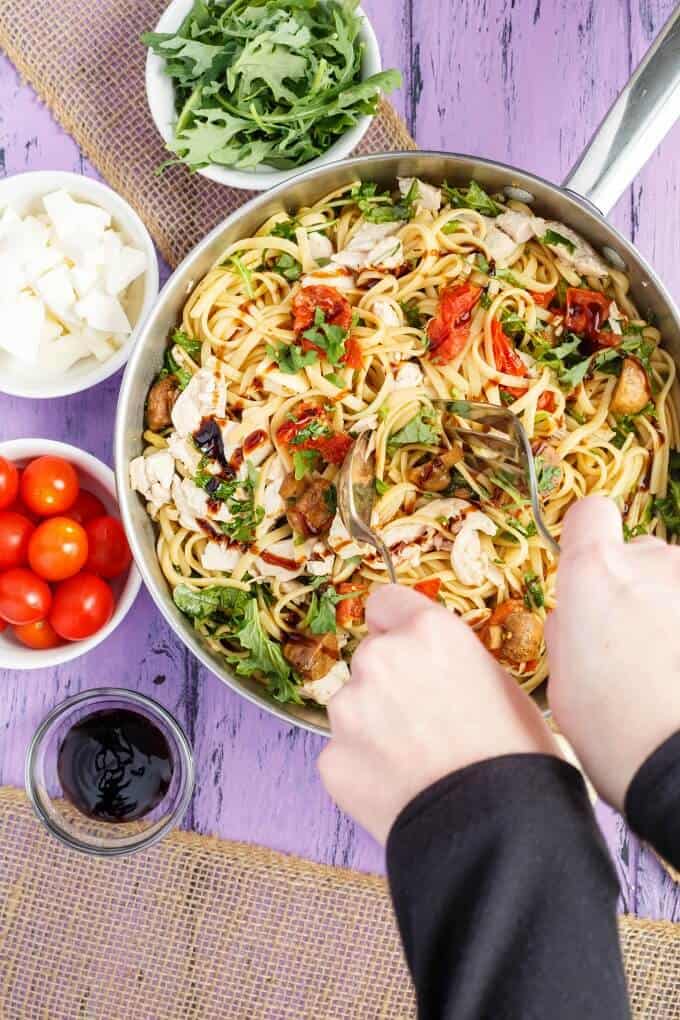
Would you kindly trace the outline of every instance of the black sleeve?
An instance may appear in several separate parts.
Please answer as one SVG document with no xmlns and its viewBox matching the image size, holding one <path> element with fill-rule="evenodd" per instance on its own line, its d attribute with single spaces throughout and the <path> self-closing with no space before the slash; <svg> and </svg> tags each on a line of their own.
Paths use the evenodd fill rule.
<svg viewBox="0 0 680 1020">
<path fill-rule="evenodd" d="M 415 983 L 421 1020 L 587 1020 L 621 1020 L 630 1016 L 616 923 L 617 882 L 609 856 L 600 834 L 580 774 L 566 762 L 544 755 L 512 755 L 489 760 L 456 772 L 428 788 L 406 807 L 393 826 L 387 845 L 388 876 L 407 958 Z"/>
<path fill-rule="evenodd" d="M 644 763 L 633 778 L 625 798 L 625 813 L 630 826 L 637 835 L 652 845 L 663 858 L 676 868 L 680 870 L 680 731 L 661 745 Z"/>
</svg>

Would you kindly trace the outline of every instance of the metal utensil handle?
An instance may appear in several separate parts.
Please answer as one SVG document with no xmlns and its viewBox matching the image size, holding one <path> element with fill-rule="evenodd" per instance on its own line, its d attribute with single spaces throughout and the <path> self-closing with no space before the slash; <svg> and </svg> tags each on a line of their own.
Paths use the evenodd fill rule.
<svg viewBox="0 0 680 1020">
<path fill-rule="evenodd" d="M 564 187 L 584 197 L 606 215 L 649 158 L 680 115 L 680 6 L 678 6 L 630 80 L 602 122 L 582 155 L 563 183 Z"/>
</svg>

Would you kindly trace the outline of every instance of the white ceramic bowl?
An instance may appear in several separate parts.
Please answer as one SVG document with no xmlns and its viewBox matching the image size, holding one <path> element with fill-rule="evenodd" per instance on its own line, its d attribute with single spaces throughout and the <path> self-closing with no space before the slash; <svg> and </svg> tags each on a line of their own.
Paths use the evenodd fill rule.
<svg viewBox="0 0 680 1020">
<path fill-rule="evenodd" d="M 127 572 L 109 582 L 113 590 L 115 601 L 115 610 L 108 624 L 90 638 L 46 650 L 34 650 L 21 645 L 13 636 L 11 626 L 0 634 L 0 669 L 28 670 L 53 667 L 76 659 L 98 646 L 120 625 L 130 609 L 140 589 L 141 577 L 133 562 Z M 0 442 L 0 455 L 21 467 L 34 458 L 44 455 L 60 456 L 69 461 L 76 468 L 82 486 L 98 497 L 103 503 L 108 513 L 120 517 L 116 496 L 115 481 L 112 470 L 92 455 L 73 446 L 50 440 L 29 438 Z"/>
<path fill-rule="evenodd" d="M 147 270 L 130 285 L 125 304 L 133 330 L 126 342 L 107 360 L 100 363 L 93 357 L 82 359 L 64 374 L 56 376 L 40 376 L 39 367 L 23 365 L 0 349 L 0 392 L 28 398 L 55 398 L 79 392 L 100 383 L 116 372 L 126 363 L 147 316 L 153 307 L 159 291 L 158 261 L 152 239 L 140 217 L 125 200 L 104 184 L 79 174 L 59 171 L 37 171 L 19 174 L 0 180 L 0 210 L 9 204 L 21 215 L 43 212 L 41 200 L 44 195 L 59 189 L 67 190 L 74 199 L 96 204 L 111 214 L 114 227 L 121 232 L 126 242 L 143 251 L 147 260 Z"/>
<path fill-rule="evenodd" d="M 323 155 L 299 167 L 281 171 L 262 166 L 250 171 L 242 171 L 216 165 L 208 166 L 196 172 L 221 184 L 240 189 L 263 191 L 285 182 L 303 170 L 309 170 L 347 157 L 356 149 L 366 133 L 373 118 L 367 115 L 360 118 L 355 126 L 338 139 Z M 174 88 L 171 80 L 164 72 L 164 61 L 149 50 L 146 65 L 146 88 L 148 105 L 155 125 L 165 142 L 172 140 L 176 118 Z M 382 70 L 381 54 L 375 33 L 365 13 L 359 7 L 356 14 L 364 19 L 359 38 L 364 42 L 364 53 L 361 76 L 366 79 Z M 161 33 L 171 33 L 176 31 L 193 6 L 193 0 L 172 0 L 153 31 Z"/>
</svg>

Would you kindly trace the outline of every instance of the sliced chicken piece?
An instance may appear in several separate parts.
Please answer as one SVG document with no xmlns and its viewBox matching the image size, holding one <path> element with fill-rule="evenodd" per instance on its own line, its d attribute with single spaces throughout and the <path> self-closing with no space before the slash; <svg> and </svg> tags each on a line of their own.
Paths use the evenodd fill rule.
<svg viewBox="0 0 680 1020">
<path fill-rule="evenodd" d="M 330 239 L 324 234 L 318 231 L 308 232 L 308 241 L 310 254 L 317 262 L 324 259 L 330 259 L 334 252 L 334 248 Z"/>
<path fill-rule="evenodd" d="M 402 365 L 398 370 L 395 377 L 394 384 L 395 389 L 402 389 L 415 388 L 421 386 L 423 382 L 423 373 L 418 364 L 410 361 Z"/>
<path fill-rule="evenodd" d="M 241 549 L 236 546 L 230 546 L 217 542 L 209 541 L 206 545 L 201 555 L 201 563 L 204 569 L 215 571 L 232 572 L 236 567 L 242 555 Z"/>
<path fill-rule="evenodd" d="M 171 488 L 175 474 L 175 461 L 173 456 L 169 451 L 161 450 L 145 457 L 141 456 L 134 459 L 130 464 L 130 476 L 132 488 L 139 493 L 157 509 L 170 501 L 171 495 Z"/>
<path fill-rule="evenodd" d="M 330 634 L 320 636 L 295 634 L 290 636 L 283 644 L 283 655 L 300 674 L 305 681 L 317 681 L 326 676 L 338 661 L 339 655 L 336 635 Z"/>
<path fill-rule="evenodd" d="M 501 267 L 505 267 L 517 255 L 518 245 L 507 234 L 495 225 L 495 220 L 488 217 L 482 217 L 487 226 L 487 230 L 483 242 L 487 249 L 489 259 Z"/>
<path fill-rule="evenodd" d="M 326 706 L 334 695 L 350 680 L 350 673 L 348 665 L 342 659 L 334 664 L 326 675 L 315 681 L 306 681 L 299 690 L 303 698 L 307 698 L 315 701 L 322 706 Z"/>
<path fill-rule="evenodd" d="M 440 210 L 442 202 L 442 194 L 441 189 L 428 184 L 416 178 L 398 178 L 398 185 L 402 196 L 406 197 L 409 193 L 414 183 L 417 185 L 418 193 L 416 200 L 416 205 L 424 209 L 436 212 Z"/>
<path fill-rule="evenodd" d="M 511 238 L 517 244 L 525 243 L 535 236 L 535 232 L 533 222 L 534 218 L 524 213 L 514 210 L 507 210 L 495 219 L 495 225 Z"/>
<path fill-rule="evenodd" d="M 537 237 L 541 239 L 549 231 L 559 234 L 570 243 L 566 245 L 562 243 L 546 243 L 547 247 L 556 255 L 559 260 L 583 276 L 593 276 L 600 277 L 609 275 L 608 267 L 592 246 L 574 230 L 564 224 L 557 221 L 544 220 L 536 217 L 533 222 Z"/>
<path fill-rule="evenodd" d="M 451 565 L 459 581 L 463 584 L 473 587 L 480 587 L 490 575 L 492 565 L 488 554 L 483 548 L 480 537 L 480 532 L 492 537 L 496 534 L 497 528 L 493 521 L 484 513 L 476 511 L 466 515 L 463 526 L 455 539 L 451 553 Z"/>
<path fill-rule="evenodd" d="M 397 327 L 401 325 L 401 321 L 392 303 L 385 299 L 378 299 L 373 303 L 372 310 L 374 313 L 383 323 L 386 327 Z"/>
</svg>

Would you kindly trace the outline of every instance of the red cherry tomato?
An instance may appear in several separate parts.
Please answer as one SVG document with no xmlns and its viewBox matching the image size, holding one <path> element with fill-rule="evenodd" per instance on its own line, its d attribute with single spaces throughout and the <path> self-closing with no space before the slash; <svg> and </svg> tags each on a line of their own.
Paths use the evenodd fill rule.
<svg viewBox="0 0 680 1020">
<path fill-rule="evenodd" d="M 106 515 L 106 509 L 101 500 L 92 493 L 86 490 L 81 489 L 73 505 L 69 508 L 68 515 L 71 519 L 76 521 L 84 527 L 88 523 L 95 518 Z"/>
<path fill-rule="evenodd" d="M 28 558 L 31 568 L 41 577 L 51 582 L 61 581 L 73 576 L 80 571 L 87 561 L 89 548 L 87 534 L 81 525 L 67 517 L 53 517 L 40 524 L 31 536 L 28 547 Z"/>
<path fill-rule="evenodd" d="M 19 488 L 19 473 L 15 465 L 4 457 L 0 457 L 0 509 L 5 509 L 11 506 L 16 499 Z"/>
<path fill-rule="evenodd" d="M 33 460 L 23 471 L 20 490 L 22 500 L 28 509 L 37 514 L 46 517 L 64 513 L 72 506 L 78 496 L 79 486 L 77 474 L 73 466 L 62 458 L 48 455 Z"/>
<path fill-rule="evenodd" d="M 1 633 L 6 629 L 8 625 L 6 621 L 0 619 L 0 633 Z"/>
<path fill-rule="evenodd" d="M 324 312 L 326 324 L 339 326 L 346 331 L 350 330 L 352 323 L 352 309 L 348 300 L 335 288 L 324 285 L 314 285 L 301 288 L 294 297 L 292 304 L 292 310 L 294 318 L 294 329 L 298 336 L 313 326 L 317 309 Z M 316 345 L 307 341 L 307 349 L 313 349 Z"/>
<path fill-rule="evenodd" d="M 28 547 L 30 538 L 35 529 L 30 520 L 21 514 L 9 510 L 0 512 L 0 571 L 24 565 L 28 562 Z"/>
<path fill-rule="evenodd" d="M 413 588 L 433 601 L 437 601 L 442 582 L 440 578 L 432 578 L 416 583 Z"/>
<path fill-rule="evenodd" d="M 0 615 L 6 622 L 18 625 L 35 622 L 47 616 L 52 602 L 52 595 L 47 583 L 28 569 L 17 567 L 0 574 Z"/>
<path fill-rule="evenodd" d="M 47 620 L 43 619 L 31 623 L 15 626 L 14 633 L 17 639 L 23 644 L 31 649 L 44 650 L 56 647 L 62 644 L 62 640 Z"/>
<path fill-rule="evenodd" d="M 450 362 L 464 350 L 469 338 L 472 313 L 481 296 L 481 288 L 466 283 L 447 287 L 441 292 L 436 316 L 428 324 L 427 332 L 430 343 L 429 356 L 433 362 L 443 364 Z"/>
<path fill-rule="evenodd" d="M 114 602 L 112 591 L 105 581 L 91 573 L 82 573 L 58 584 L 54 594 L 52 609 L 49 615 L 49 622 L 60 637 L 70 641 L 81 640 L 94 634 L 106 624 L 113 614 Z"/>
<path fill-rule="evenodd" d="M 103 516 L 90 521 L 85 528 L 89 545 L 89 553 L 87 561 L 87 569 L 98 576 L 109 579 L 117 576 L 128 568 L 132 559 L 130 551 L 122 524 L 116 518 L 109 516 Z"/>
</svg>

